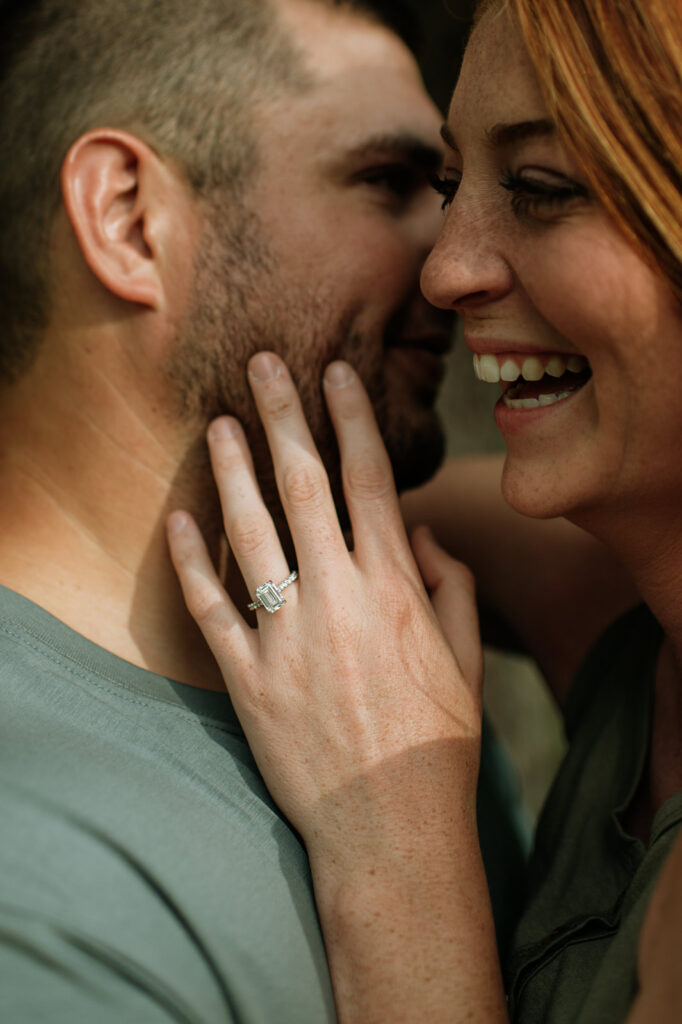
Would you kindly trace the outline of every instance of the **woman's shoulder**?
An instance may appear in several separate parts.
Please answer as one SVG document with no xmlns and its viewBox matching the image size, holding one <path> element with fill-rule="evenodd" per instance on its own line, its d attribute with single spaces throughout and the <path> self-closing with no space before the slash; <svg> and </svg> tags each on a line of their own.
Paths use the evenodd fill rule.
<svg viewBox="0 0 682 1024">
<path fill-rule="evenodd" d="M 620 616 L 604 631 L 585 657 L 574 679 L 564 710 L 565 725 L 567 736 L 572 739 L 589 709 L 603 701 L 610 703 L 615 698 L 625 698 L 625 690 L 635 687 L 638 692 L 642 692 L 642 682 L 650 677 L 653 671 L 663 635 L 661 627 L 646 604 L 640 603 Z"/>
</svg>

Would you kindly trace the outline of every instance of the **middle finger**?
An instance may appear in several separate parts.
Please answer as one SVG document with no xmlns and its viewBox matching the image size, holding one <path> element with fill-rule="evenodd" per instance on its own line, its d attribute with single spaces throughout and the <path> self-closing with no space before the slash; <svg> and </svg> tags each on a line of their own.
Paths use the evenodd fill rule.
<svg viewBox="0 0 682 1024">
<path fill-rule="evenodd" d="M 259 353 L 249 363 L 249 376 L 254 397 L 268 440 L 280 496 L 303 575 L 316 575 L 319 565 L 319 551 L 324 550 L 326 561 L 348 555 L 331 494 L 328 478 L 307 424 L 296 388 L 283 361 L 271 353 Z"/>
</svg>

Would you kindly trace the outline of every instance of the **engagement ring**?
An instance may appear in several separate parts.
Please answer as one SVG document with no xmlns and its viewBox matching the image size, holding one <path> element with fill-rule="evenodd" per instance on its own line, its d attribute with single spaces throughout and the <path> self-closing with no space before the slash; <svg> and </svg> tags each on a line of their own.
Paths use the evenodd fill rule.
<svg viewBox="0 0 682 1024">
<path fill-rule="evenodd" d="M 258 587 L 255 593 L 256 600 L 248 605 L 248 610 L 257 610 L 262 608 L 269 613 L 273 613 L 281 608 L 287 602 L 282 596 L 281 592 L 298 578 L 298 573 L 295 569 L 287 578 L 280 583 L 276 585 L 271 581 L 268 581 Z"/>
</svg>

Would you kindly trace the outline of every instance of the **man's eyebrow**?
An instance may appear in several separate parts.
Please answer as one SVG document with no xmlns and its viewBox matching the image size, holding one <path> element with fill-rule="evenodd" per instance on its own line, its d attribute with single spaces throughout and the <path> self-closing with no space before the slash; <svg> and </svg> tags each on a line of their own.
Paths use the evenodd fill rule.
<svg viewBox="0 0 682 1024">
<path fill-rule="evenodd" d="M 490 143 L 496 147 L 504 147 L 530 138 L 545 137 L 556 133 L 556 127 L 550 119 L 538 119 L 512 123 L 503 123 L 497 124 L 487 131 L 486 135 Z"/>
<path fill-rule="evenodd" d="M 418 167 L 428 170 L 439 169 L 443 160 L 443 152 L 439 146 L 426 141 L 417 135 L 409 133 L 386 133 L 365 138 L 356 146 L 351 147 L 346 154 L 352 158 L 361 158 L 367 156 L 378 156 L 382 158 L 392 158 L 406 160 Z"/>
</svg>

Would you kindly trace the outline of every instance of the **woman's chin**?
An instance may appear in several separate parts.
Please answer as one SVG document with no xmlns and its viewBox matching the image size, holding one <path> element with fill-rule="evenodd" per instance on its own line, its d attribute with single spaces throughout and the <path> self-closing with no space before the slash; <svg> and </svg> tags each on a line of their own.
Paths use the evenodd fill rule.
<svg viewBox="0 0 682 1024">
<path fill-rule="evenodd" d="M 508 505 L 521 514 L 530 518 L 546 519 L 558 517 L 568 517 L 585 504 L 585 493 L 579 494 L 576 487 L 571 485 L 567 476 L 556 463 L 548 467 L 528 464 L 531 460 L 516 458 L 508 454 L 505 462 L 502 479 L 502 494 Z"/>
</svg>

